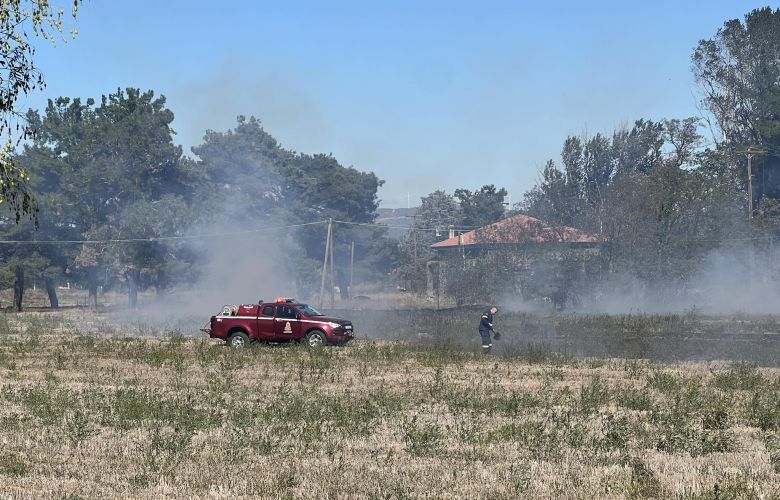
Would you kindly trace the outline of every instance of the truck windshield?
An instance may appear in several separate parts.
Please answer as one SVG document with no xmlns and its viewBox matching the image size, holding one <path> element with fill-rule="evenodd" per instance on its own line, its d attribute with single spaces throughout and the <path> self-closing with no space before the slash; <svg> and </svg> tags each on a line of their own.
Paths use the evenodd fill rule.
<svg viewBox="0 0 780 500">
<path fill-rule="evenodd" d="M 300 312 L 306 316 L 323 316 L 323 314 L 322 314 L 313 308 L 306 304 L 296 304 L 296 306 Z"/>
</svg>

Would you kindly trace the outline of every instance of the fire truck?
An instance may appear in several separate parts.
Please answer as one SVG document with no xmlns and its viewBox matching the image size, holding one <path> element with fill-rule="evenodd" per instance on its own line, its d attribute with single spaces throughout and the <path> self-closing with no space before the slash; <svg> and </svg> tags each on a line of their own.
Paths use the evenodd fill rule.
<svg viewBox="0 0 780 500">
<path fill-rule="evenodd" d="M 294 341 L 304 341 L 309 347 L 317 347 L 327 344 L 343 344 L 354 338 L 353 324 L 347 320 L 325 316 L 310 306 L 290 298 L 279 297 L 272 302 L 260 301 L 256 304 L 226 305 L 218 314 L 211 316 L 210 321 L 201 330 L 207 333 L 212 338 L 224 339 L 230 347 L 241 348 L 253 341 L 279 343 Z"/>
</svg>

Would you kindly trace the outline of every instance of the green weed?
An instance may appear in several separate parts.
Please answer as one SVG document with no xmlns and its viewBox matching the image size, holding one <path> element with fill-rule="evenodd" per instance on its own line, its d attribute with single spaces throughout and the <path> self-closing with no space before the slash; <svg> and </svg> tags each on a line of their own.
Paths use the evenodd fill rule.
<svg viewBox="0 0 780 500">
<path fill-rule="evenodd" d="M 614 399 L 617 405 L 631 410 L 640 411 L 650 411 L 653 407 L 653 399 L 650 395 L 648 389 L 642 389 L 628 388 L 626 389 L 621 389 L 614 392 Z"/>
<path fill-rule="evenodd" d="M 15 476 L 24 476 L 28 473 L 29 467 L 24 461 L 15 454 L 11 453 L 0 454 L 0 475 Z"/>
<path fill-rule="evenodd" d="M 762 387 L 766 381 L 755 365 L 744 363 L 736 363 L 729 368 L 726 372 L 716 373 L 714 377 L 714 385 L 720 389 L 725 391 L 742 390 L 753 390 Z"/>
<path fill-rule="evenodd" d="M 633 499 L 650 498 L 659 498 L 663 496 L 661 485 L 658 479 L 640 458 L 633 458 L 629 463 L 631 470 L 631 477 L 628 492 L 628 497 Z"/>
<path fill-rule="evenodd" d="M 680 390 L 683 384 L 681 378 L 660 370 L 655 369 L 648 377 L 647 382 L 648 386 L 663 393 L 674 393 Z"/>
<path fill-rule="evenodd" d="M 780 394 L 774 391 L 760 390 L 753 392 L 747 404 L 746 412 L 749 423 L 765 431 L 770 430 L 780 430 Z"/>
<path fill-rule="evenodd" d="M 141 465 L 142 471 L 138 480 L 143 484 L 150 484 L 154 478 L 170 476 L 174 474 L 178 465 L 192 454 L 191 443 L 192 434 L 189 429 L 173 428 L 163 428 L 155 426 L 151 431 L 148 439 L 138 445 L 138 450 L 141 457 Z"/>
<path fill-rule="evenodd" d="M 608 386 L 598 376 L 591 379 L 589 384 L 583 385 L 580 392 L 579 407 L 580 411 L 587 414 L 597 411 L 600 407 L 610 402 L 610 396 Z"/>
<path fill-rule="evenodd" d="M 416 415 L 410 418 L 404 418 L 401 424 L 401 431 L 406 450 L 413 455 L 427 455 L 437 448 L 443 439 L 443 435 L 438 426 L 431 424 L 419 422 Z"/>
</svg>

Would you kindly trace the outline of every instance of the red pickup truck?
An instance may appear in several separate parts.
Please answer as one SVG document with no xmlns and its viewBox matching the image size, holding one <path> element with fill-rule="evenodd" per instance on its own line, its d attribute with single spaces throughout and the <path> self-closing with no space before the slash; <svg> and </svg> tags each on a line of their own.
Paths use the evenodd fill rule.
<svg viewBox="0 0 780 500">
<path fill-rule="evenodd" d="M 257 304 L 244 304 L 237 306 L 225 306 L 220 313 L 211 317 L 209 323 L 201 329 L 211 337 L 223 339 L 232 347 L 242 348 L 251 341 L 284 342 L 304 340 L 310 347 L 317 347 L 328 343 L 343 344 L 352 339 L 354 335 L 353 325 L 350 321 L 337 318 L 327 317 L 308 305 L 286 298 L 278 298 L 273 302 L 265 302 L 261 301 Z"/>
</svg>

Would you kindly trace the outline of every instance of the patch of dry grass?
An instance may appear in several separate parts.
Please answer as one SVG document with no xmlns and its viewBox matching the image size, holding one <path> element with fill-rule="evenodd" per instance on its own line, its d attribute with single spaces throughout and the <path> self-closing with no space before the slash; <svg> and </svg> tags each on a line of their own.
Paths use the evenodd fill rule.
<svg viewBox="0 0 780 500">
<path fill-rule="evenodd" d="M 743 364 L 664 364 L 606 359 L 570 359 L 527 352 L 513 358 L 485 357 L 465 350 L 415 344 L 360 341 L 347 347 L 312 351 L 300 346 L 276 347 L 258 346 L 242 351 L 227 350 L 219 342 L 173 335 L 162 337 L 125 337 L 115 328 L 99 337 L 64 315 L 0 316 L 0 497 L 72 498 L 119 497 L 146 498 L 236 497 L 397 498 L 425 497 L 494 498 L 625 498 L 765 498 L 780 495 L 780 371 Z"/>
</svg>

